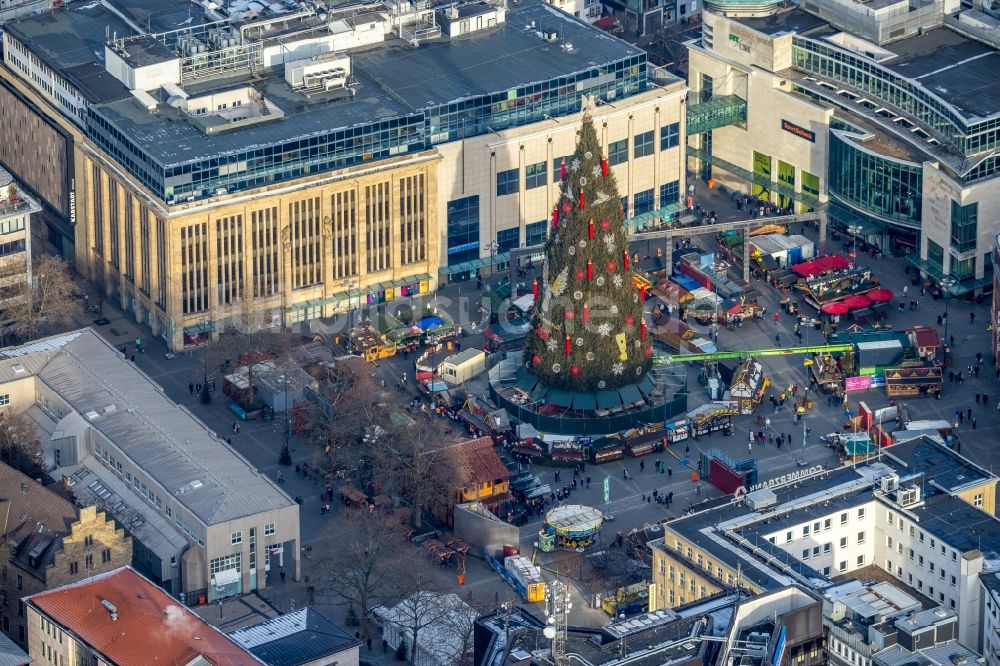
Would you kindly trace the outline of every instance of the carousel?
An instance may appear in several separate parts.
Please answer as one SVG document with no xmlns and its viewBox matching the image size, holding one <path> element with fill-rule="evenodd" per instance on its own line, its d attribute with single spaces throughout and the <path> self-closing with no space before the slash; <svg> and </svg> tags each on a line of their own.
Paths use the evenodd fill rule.
<svg viewBox="0 0 1000 666">
<path fill-rule="evenodd" d="M 545 552 L 552 552 L 558 548 L 562 549 L 582 551 L 596 544 L 604 521 L 604 513 L 598 509 L 581 505 L 565 505 L 553 508 L 547 513 L 543 527 L 539 532 L 539 549 Z"/>
</svg>

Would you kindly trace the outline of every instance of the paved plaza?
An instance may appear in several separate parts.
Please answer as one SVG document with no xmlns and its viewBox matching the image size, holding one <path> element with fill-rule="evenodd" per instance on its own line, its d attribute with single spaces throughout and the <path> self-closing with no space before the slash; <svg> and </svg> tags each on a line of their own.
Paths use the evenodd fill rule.
<svg viewBox="0 0 1000 666">
<path fill-rule="evenodd" d="M 673 445 L 669 450 L 643 459 L 629 458 L 601 465 L 587 465 L 584 477 L 591 476 L 589 490 L 583 482 L 568 501 L 602 508 L 615 519 L 604 528 L 601 542 L 608 545 L 618 533 L 678 515 L 695 504 L 720 495 L 709 483 L 692 483 L 690 475 L 701 452 L 717 448 L 736 460 L 756 458 L 761 481 L 807 467 L 838 465 L 835 453 L 820 443 L 819 436 L 840 430 L 844 420 L 842 406 L 829 407 L 821 397 L 803 419 L 810 432 L 803 447 L 803 423 L 795 423 L 790 408 L 770 415 L 773 430 L 788 434 L 794 444 L 780 449 L 770 445 L 748 449 L 748 429 L 758 429 L 752 416 L 736 417 L 733 437 L 718 433 Z M 234 447 L 263 472 L 275 477 L 282 471 L 288 495 L 304 497 L 301 514 L 302 543 L 313 546 L 312 558 L 321 558 L 325 544 L 336 538 L 337 506 L 331 514 L 321 515 L 320 485 L 278 465 L 278 453 L 283 443 L 282 420 L 244 422 L 238 435 L 231 435 L 232 418 L 226 397 L 219 390 L 210 404 L 202 405 L 188 390 L 189 383 L 202 381 L 204 353 L 198 349 L 172 356 L 159 340 L 150 339 L 110 303 L 105 303 L 99 332 L 132 356 L 136 337 L 143 337 L 143 353 L 136 356 L 136 365 L 162 385 L 171 398 L 184 405 L 224 437 L 232 436 Z M 987 364 L 980 376 L 956 385 L 945 383 L 940 400 L 920 397 L 906 401 L 914 418 L 954 420 L 955 410 L 973 408 L 977 428 L 964 424 L 958 429 L 962 454 L 990 470 L 995 464 L 994 442 L 1000 441 L 1000 390 L 994 368 Z M 989 359 L 988 306 L 954 298 L 948 304 L 951 334 L 955 339 L 950 358 L 956 370 L 974 364 L 977 350 Z M 474 281 L 444 285 L 436 294 L 424 296 L 428 303 L 448 313 L 469 332 L 462 345 L 481 346 L 481 327 L 490 306 Z M 442 571 L 442 585 L 483 606 L 514 598 L 513 591 L 483 563 L 471 558 L 463 587 L 459 589 L 454 571 Z M 782 313 L 777 324 L 771 318 L 748 320 L 740 330 L 719 330 L 719 350 L 749 350 L 773 347 L 776 332 L 792 341 L 793 318 Z M 280 582 L 273 577 L 262 597 L 283 612 L 307 604 L 312 559 L 303 559 L 303 580 Z M 910 288 L 908 298 L 918 298 L 917 312 L 891 310 L 888 322 L 898 329 L 918 324 L 932 325 L 945 310 L 945 302 L 919 297 L 919 289 Z M 808 384 L 807 369 L 795 355 L 761 359 L 774 387 Z M 417 396 L 412 384 L 412 357 L 397 356 L 378 362 L 376 373 L 391 387 L 406 377 L 408 382 L 397 395 L 401 405 Z M 858 263 L 874 266 L 881 284 L 899 294 L 910 281 L 902 259 L 882 257 L 876 261 L 859 252 Z M 551 573 L 575 579 L 579 560 L 560 555 L 539 558 Z M 713 192 L 711 197 L 699 196 L 699 201 L 723 221 L 737 218 L 728 197 Z M 687 364 L 690 410 L 710 400 L 697 378 L 698 364 Z M 890 403 L 882 389 L 850 393 L 849 406 L 854 412 L 860 399 L 876 410 Z M 292 441 L 293 464 L 314 461 L 322 453 L 296 437 Z M 768 313 L 779 311 L 777 291 L 755 279 L 754 284 Z M 465 437 L 465 432 L 451 420 L 435 418 L 432 422 L 444 440 Z M 521 526 L 521 551 L 530 553 L 541 523 L 537 521 Z M 583 603 L 576 605 L 580 624 L 599 624 L 607 617 Z M 341 622 L 345 609 L 316 599 L 318 609 Z M 531 471 L 555 488 L 554 467 L 532 466 Z M 648 501 L 652 490 L 675 495 L 670 507 Z M 631 246 L 642 257 L 655 256 L 655 244 L 639 241 Z M 714 238 L 700 235 L 691 242 L 706 249 L 714 249 Z M 802 344 L 822 344 L 822 334 L 810 329 Z M 993 407 L 976 407 L 975 394 L 988 394 Z M 572 579 L 580 599 L 589 599 L 592 591 Z M 603 505 L 603 478 L 610 479 L 611 501 Z M 673 474 L 656 473 L 654 461 L 659 457 Z M 817 230 L 807 224 L 801 232 L 816 241 Z M 559 487 L 572 480 L 572 471 L 564 469 Z M 825 252 L 840 251 L 840 243 L 826 242 Z M 371 659 L 380 659 L 378 641 Z M 95 325 L 91 315 L 79 325 Z M 538 269 L 519 279 L 529 282 Z M 970 313 L 976 313 L 976 324 L 970 324 Z"/>
</svg>

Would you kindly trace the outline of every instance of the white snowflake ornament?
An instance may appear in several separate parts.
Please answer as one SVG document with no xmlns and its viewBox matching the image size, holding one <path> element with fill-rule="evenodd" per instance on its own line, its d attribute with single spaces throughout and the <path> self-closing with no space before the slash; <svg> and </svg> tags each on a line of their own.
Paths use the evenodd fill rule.
<svg viewBox="0 0 1000 666">
<path fill-rule="evenodd" d="M 549 352 L 554 352 L 557 347 L 557 343 L 555 339 L 550 337 L 546 342 L 546 347 Z"/>
<path fill-rule="evenodd" d="M 601 174 L 601 167 L 595 164 L 593 167 L 591 172 L 593 177 L 596 178 L 600 176 Z"/>
<path fill-rule="evenodd" d="M 579 159 L 575 158 L 571 161 L 570 169 L 575 172 L 579 170 L 581 163 Z"/>
<path fill-rule="evenodd" d="M 612 279 L 613 283 L 616 288 L 621 288 L 623 284 L 623 277 L 619 274 L 615 274 Z"/>
<path fill-rule="evenodd" d="M 601 336 L 605 337 L 609 337 L 611 333 L 611 327 L 609 323 L 603 323 L 598 326 L 597 331 Z"/>
<path fill-rule="evenodd" d="M 623 374 L 624 370 L 624 364 L 620 362 L 617 362 L 612 365 L 611 370 L 614 375 L 619 376 Z"/>
</svg>

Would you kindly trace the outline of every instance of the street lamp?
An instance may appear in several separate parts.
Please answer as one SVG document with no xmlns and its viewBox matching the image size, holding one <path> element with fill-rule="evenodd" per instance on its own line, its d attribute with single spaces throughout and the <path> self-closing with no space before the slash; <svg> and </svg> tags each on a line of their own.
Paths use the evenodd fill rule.
<svg viewBox="0 0 1000 666">
<path fill-rule="evenodd" d="M 856 260 L 857 255 L 856 251 L 857 245 L 857 236 L 864 230 L 860 225 L 854 224 L 856 225 L 849 225 L 846 230 L 853 235 L 853 248 L 852 252 L 850 256 Z"/>
<path fill-rule="evenodd" d="M 492 275 L 495 265 L 495 258 L 498 253 L 499 249 L 498 243 L 494 240 L 483 246 L 483 251 L 490 253 L 490 270 Z M 489 307 L 487 324 L 492 324 L 492 317 L 493 313 L 492 309 L 493 303 L 493 294 L 492 289 L 490 289 L 489 298 Z"/>
<path fill-rule="evenodd" d="M 945 332 L 943 344 L 943 364 L 946 369 L 947 366 L 947 357 L 950 340 L 948 330 L 949 320 L 948 309 L 951 293 L 951 289 L 957 284 L 957 280 L 951 276 L 943 276 L 939 282 L 943 292 L 943 297 L 945 301 L 945 312 L 944 316 Z"/>
</svg>

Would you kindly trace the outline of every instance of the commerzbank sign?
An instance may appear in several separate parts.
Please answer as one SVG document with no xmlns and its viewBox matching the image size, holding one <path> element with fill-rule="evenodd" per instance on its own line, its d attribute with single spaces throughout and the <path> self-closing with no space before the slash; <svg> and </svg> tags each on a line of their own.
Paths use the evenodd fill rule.
<svg viewBox="0 0 1000 666">
<path fill-rule="evenodd" d="M 824 466 L 814 466 L 804 470 L 794 471 L 784 475 L 767 480 L 767 481 L 750 486 L 748 492 L 753 492 L 757 490 L 774 488 L 783 486 L 814 475 L 824 471 Z"/>
</svg>

